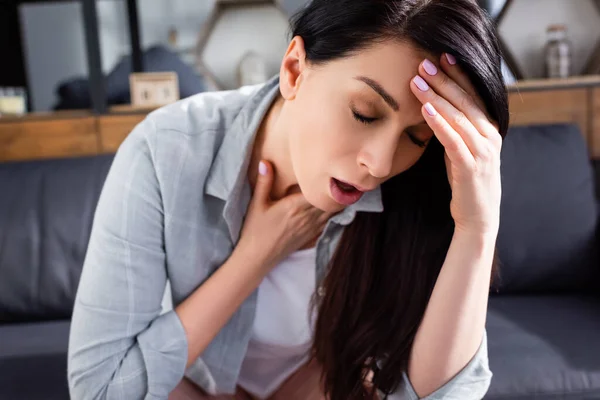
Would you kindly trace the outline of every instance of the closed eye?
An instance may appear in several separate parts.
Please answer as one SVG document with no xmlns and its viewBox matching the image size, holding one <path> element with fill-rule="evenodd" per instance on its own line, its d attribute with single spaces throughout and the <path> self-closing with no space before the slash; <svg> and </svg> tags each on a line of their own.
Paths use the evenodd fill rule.
<svg viewBox="0 0 600 400">
<path fill-rule="evenodd" d="M 361 114 L 357 110 L 352 109 L 352 113 L 354 118 L 359 122 L 363 124 L 368 125 L 378 120 L 378 118 L 372 117 L 368 117 Z M 422 148 L 426 147 L 429 140 L 424 141 L 417 138 L 418 137 L 409 131 L 405 131 L 405 133 L 414 144 Z"/>
<path fill-rule="evenodd" d="M 426 141 L 420 140 L 413 134 L 407 131 L 405 132 L 411 141 L 418 146 L 422 148 L 426 147 L 428 140 Z"/>
<path fill-rule="evenodd" d="M 368 117 L 363 115 L 359 113 L 355 110 L 352 110 L 353 116 L 356 120 L 366 125 L 370 124 L 376 121 L 377 119 L 378 118 Z"/>
</svg>

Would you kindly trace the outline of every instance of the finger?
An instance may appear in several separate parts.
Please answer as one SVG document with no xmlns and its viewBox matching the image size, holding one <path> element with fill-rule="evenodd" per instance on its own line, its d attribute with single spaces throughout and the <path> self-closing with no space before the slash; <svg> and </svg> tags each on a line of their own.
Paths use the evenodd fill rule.
<svg viewBox="0 0 600 400">
<path fill-rule="evenodd" d="M 318 224 L 319 217 L 324 213 L 319 208 L 311 207 L 310 209 L 306 210 L 303 211 L 303 214 L 306 218 L 309 224 L 309 225 L 314 226 Z"/>
<path fill-rule="evenodd" d="M 445 153 L 444 157 L 447 173 L 449 182 L 452 183 L 453 181 L 453 177 L 452 168 L 450 168 L 451 161 L 450 160 L 447 153 Z"/>
<path fill-rule="evenodd" d="M 309 209 L 310 214 L 314 219 L 315 221 L 319 219 L 325 212 L 322 210 L 313 206 L 313 207 L 310 211 Z"/>
<path fill-rule="evenodd" d="M 325 230 L 327 225 L 327 221 L 325 221 L 323 222 L 318 225 L 318 230 L 320 236 L 324 230 Z"/>
<path fill-rule="evenodd" d="M 270 195 L 274 178 L 273 168 L 269 162 L 264 160 L 259 161 L 257 181 L 254 188 L 253 199 L 253 203 L 261 205 L 266 205 L 270 203 Z"/>
<path fill-rule="evenodd" d="M 431 103 L 425 103 L 422 108 L 422 113 L 426 121 L 440 142 L 444 147 L 449 160 L 456 166 L 470 168 L 474 166 L 475 160 L 465 142 L 455 129 L 444 119 Z"/>
<path fill-rule="evenodd" d="M 411 88 L 416 97 L 424 104 L 430 103 L 433 107 L 463 140 L 473 157 L 477 157 L 485 152 L 486 146 L 485 139 L 475 127 L 464 113 L 460 111 L 445 99 L 436 93 L 425 81 L 422 77 L 416 76 L 411 83 Z"/>
<path fill-rule="evenodd" d="M 324 225 L 328 222 L 327 213 L 317 208 L 313 208 L 313 209 L 308 211 L 307 214 L 310 221 L 310 225 L 312 226 L 314 230 L 321 230 L 323 225 Z"/>
<path fill-rule="evenodd" d="M 468 94 L 473 97 L 476 102 L 485 113 L 486 110 L 485 105 L 479 96 L 475 88 L 468 77 L 463 71 L 458 64 L 458 62 L 455 57 L 447 53 L 441 55 L 440 65 L 445 73 L 458 84 L 458 86 Z"/>
<path fill-rule="evenodd" d="M 456 108 L 467 116 L 467 117 L 483 136 L 498 135 L 497 131 L 491 122 L 484 105 L 480 98 L 474 90 L 472 84 L 465 88 L 443 71 L 439 70 L 430 60 L 424 60 L 419 67 L 419 72 L 422 77 L 437 93 L 448 101 Z M 453 66 L 453 70 L 459 70 L 459 66 Z M 463 76 L 463 80 L 469 80 Z"/>
<path fill-rule="evenodd" d="M 318 222 L 326 224 L 336 213 L 327 212 L 323 212 L 318 218 Z"/>
<path fill-rule="evenodd" d="M 470 79 L 459 65 L 455 57 L 445 52 L 441 57 L 441 66 L 445 73 L 452 79 L 467 93 L 472 97 L 486 115 L 489 121 L 492 125 L 495 131 L 490 133 L 492 135 L 498 134 L 499 124 L 490 116 L 484 103 Z M 487 134 L 487 130 L 485 130 L 482 134 Z"/>
</svg>

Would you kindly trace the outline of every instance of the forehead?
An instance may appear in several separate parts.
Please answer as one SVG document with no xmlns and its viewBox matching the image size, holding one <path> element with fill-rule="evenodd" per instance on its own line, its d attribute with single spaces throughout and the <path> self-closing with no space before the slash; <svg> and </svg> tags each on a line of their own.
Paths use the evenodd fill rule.
<svg viewBox="0 0 600 400">
<path fill-rule="evenodd" d="M 386 41 L 377 43 L 350 56 L 336 61 L 330 65 L 330 72 L 334 79 L 344 80 L 353 79 L 357 76 L 364 76 L 376 81 L 389 93 L 394 97 L 404 111 L 420 112 L 421 104 L 412 93 L 410 89 L 410 82 L 418 73 L 418 66 L 426 57 L 438 65 L 438 58 L 427 54 L 426 52 L 407 42 Z"/>
<path fill-rule="evenodd" d="M 436 61 L 424 51 L 409 42 L 389 40 L 375 43 L 346 59 L 348 66 L 368 70 L 373 73 L 378 73 L 382 75 L 386 75 L 408 77 L 408 79 L 416 74 L 419 64 L 426 58 Z"/>
</svg>

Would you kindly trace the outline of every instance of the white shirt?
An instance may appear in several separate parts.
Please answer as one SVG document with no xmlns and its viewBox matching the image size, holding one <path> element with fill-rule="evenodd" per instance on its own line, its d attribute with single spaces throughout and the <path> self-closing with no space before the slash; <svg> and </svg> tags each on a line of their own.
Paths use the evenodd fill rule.
<svg viewBox="0 0 600 400">
<path fill-rule="evenodd" d="M 252 336 L 241 369 L 238 385 L 250 393 L 262 399 L 267 398 L 281 386 L 297 369 L 308 361 L 312 340 L 311 318 L 312 314 L 311 300 L 315 289 L 316 248 L 311 248 L 293 253 L 276 267 L 264 278 L 259 287 L 256 312 Z"/>
</svg>

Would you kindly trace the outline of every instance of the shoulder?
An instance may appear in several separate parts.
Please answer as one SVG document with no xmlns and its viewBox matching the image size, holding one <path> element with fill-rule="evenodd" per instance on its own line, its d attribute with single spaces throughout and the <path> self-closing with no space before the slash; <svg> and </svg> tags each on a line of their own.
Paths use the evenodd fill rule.
<svg viewBox="0 0 600 400">
<path fill-rule="evenodd" d="M 225 136 L 231 128 L 246 104 L 261 87 L 261 85 L 255 85 L 234 90 L 202 93 L 192 96 L 161 108 L 149 114 L 141 123 L 137 125 L 121 146 L 136 146 L 142 144 L 147 148 L 155 165 L 160 164 L 173 165 L 175 160 L 190 157 L 210 163 L 218 150 Z"/>
<path fill-rule="evenodd" d="M 210 187 L 222 186 L 222 182 L 233 182 L 239 170 L 235 166 L 239 156 L 243 156 L 253 129 L 253 124 L 259 119 L 261 110 L 268 102 L 270 93 L 275 93 L 277 86 L 275 80 L 270 83 L 244 87 L 236 90 L 204 93 L 193 96 L 161 108 L 149 114 L 129 135 L 119 149 L 119 158 L 125 166 L 143 161 L 145 167 L 155 178 L 155 186 L 161 193 L 166 213 L 174 213 L 178 210 L 185 209 L 188 204 L 201 204 L 211 182 L 220 181 Z"/>
<path fill-rule="evenodd" d="M 207 132 L 226 131 L 236 117 L 257 88 L 250 87 L 236 90 L 200 93 L 159 109 L 149 114 L 147 118 L 155 128 L 158 135 L 163 134 L 177 132 L 190 136 L 198 136 Z"/>
</svg>

